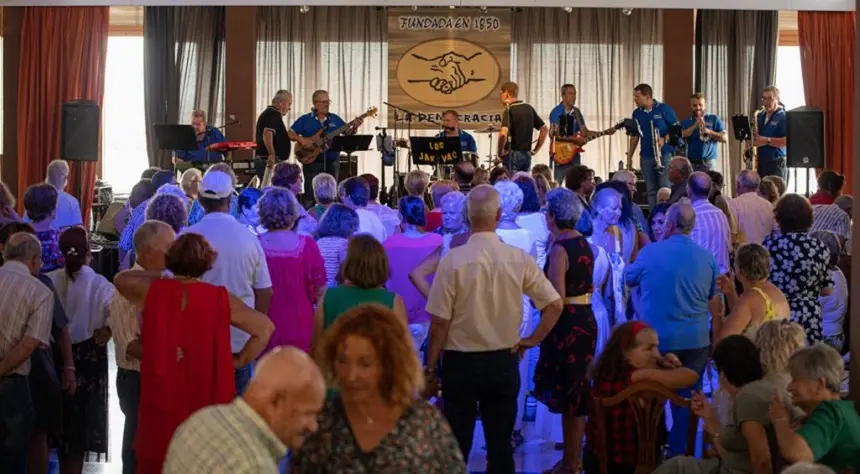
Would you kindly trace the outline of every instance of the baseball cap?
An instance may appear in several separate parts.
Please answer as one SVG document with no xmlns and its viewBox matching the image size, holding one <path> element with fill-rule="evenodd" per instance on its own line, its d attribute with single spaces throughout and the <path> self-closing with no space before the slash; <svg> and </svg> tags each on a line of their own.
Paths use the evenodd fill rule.
<svg viewBox="0 0 860 474">
<path fill-rule="evenodd" d="M 219 199 L 223 199 L 232 196 L 234 192 L 232 177 L 224 172 L 218 171 L 209 171 L 204 176 L 201 182 L 199 195 L 206 198 Z"/>
</svg>

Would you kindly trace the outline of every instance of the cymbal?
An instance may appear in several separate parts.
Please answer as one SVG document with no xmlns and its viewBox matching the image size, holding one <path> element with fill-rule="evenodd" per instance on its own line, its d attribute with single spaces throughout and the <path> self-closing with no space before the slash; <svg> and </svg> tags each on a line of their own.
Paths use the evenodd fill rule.
<svg viewBox="0 0 860 474">
<path fill-rule="evenodd" d="M 497 133 L 501 130 L 493 125 L 491 125 L 486 128 L 481 129 L 473 130 L 474 133 L 488 133 L 486 134 L 493 133 Z"/>
</svg>

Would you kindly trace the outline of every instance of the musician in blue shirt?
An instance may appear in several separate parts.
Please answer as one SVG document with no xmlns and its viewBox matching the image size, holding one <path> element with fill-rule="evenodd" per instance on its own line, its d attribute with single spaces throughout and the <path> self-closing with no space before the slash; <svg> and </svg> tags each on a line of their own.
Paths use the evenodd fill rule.
<svg viewBox="0 0 860 474">
<path fill-rule="evenodd" d="M 687 145 L 687 156 L 693 167 L 694 171 L 708 172 L 714 168 L 714 163 L 718 156 L 718 143 L 726 143 L 728 139 L 725 124 L 717 115 L 706 113 L 706 99 L 703 93 L 697 92 L 691 96 L 690 101 L 693 115 L 681 122 L 682 135 Z"/>
<path fill-rule="evenodd" d="M 578 132 L 584 136 L 572 140 L 579 146 L 584 145 L 587 132 L 584 118 L 580 110 L 574 106 L 577 94 L 575 86 L 571 84 L 564 84 L 561 89 L 561 95 L 562 101 L 551 111 L 549 115 L 551 144 L 550 149 L 551 158 L 549 163 L 553 167 L 554 179 L 557 183 L 561 184 L 568 171 L 572 166 L 581 164 L 581 153 L 576 153 L 570 163 L 560 164 L 555 161 L 555 138 L 560 137 L 574 137 Z"/>
<path fill-rule="evenodd" d="M 218 152 L 211 152 L 206 150 L 210 145 L 227 141 L 222 132 L 218 129 L 207 125 L 205 111 L 197 109 L 193 111 L 191 124 L 194 129 L 196 135 L 198 147 L 196 150 L 176 150 L 175 157 L 177 161 L 196 163 L 211 163 L 223 161 L 224 157 L 222 153 Z"/>
<path fill-rule="evenodd" d="M 647 84 L 639 84 L 634 89 L 633 99 L 637 107 L 632 114 L 638 125 L 640 137 L 630 136 L 627 157 L 628 168 L 632 168 L 632 158 L 637 146 L 640 145 L 640 165 L 642 174 L 645 179 L 649 204 L 652 208 L 656 203 L 656 195 L 658 190 L 663 187 L 670 188 L 667 169 L 674 152 L 674 146 L 668 142 L 670 127 L 678 123 L 677 116 L 671 107 L 654 99 L 651 86 Z M 652 138 L 652 125 L 656 136 Z M 660 156 L 655 157 L 655 149 Z"/>
<path fill-rule="evenodd" d="M 468 152 L 477 154 L 477 146 L 476 141 L 472 135 L 460 128 L 458 115 L 456 111 L 452 110 L 446 110 L 442 115 L 442 122 L 444 130 L 437 135 L 436 138 L 449 137 L 460 137 L 461 151 L 464 153 Z"/>
<path fill-rule="evenodd" d="M 780 176 L 787 184 L 789 178 L 786 163 L 786 153 L 787 117 L 784 107 L 780 104 L 779 91 L 775 86 L 769 86 L 764 89 L 762 97 L 762 104 L 765 110 L 757 116 L 757 134 L 753 139 L 753 145 L 757 147 L 757 171 L 762 178 L 768 176 Z"/>
<path fill-rule="evenodd" d="M 328 92 L 323 90 L 316 90 L 312 96 L 313 106 L 310 113 L 301 116 L 291 125 L 291 131 L 302 137 L 311 137 L 325 127 L 325 134 L 331 133 L 346 124 L 342 118 L 335 114 L 330 113 L 330 101 Z M 328 173 L 338 178 L 338 163 L 339 151 L 329 151 L 324 154 L 320 154 L 314 161 L 308 164 L 302 163 L 304 178 L 304 194 L 306 198 L 313 196 L 312 184 L 313 178 L 321 173 Z M 346 135 L 354 134 L 363 121 L 359 120 L 354 122 L 350 128 L 342 134 Z"/>
</svg>

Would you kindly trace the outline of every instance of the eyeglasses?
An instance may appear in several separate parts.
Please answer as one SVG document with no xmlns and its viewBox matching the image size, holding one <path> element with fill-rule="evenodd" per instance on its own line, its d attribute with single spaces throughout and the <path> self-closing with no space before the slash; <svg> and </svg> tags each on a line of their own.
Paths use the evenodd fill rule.
<svg viewBox="0 0 860 474">
<path fill-rule="evenodd" d="M 326 100 L 324 101 L 314 101 L 314 103 L 321 104 L 325 104 L 327 105 L 332 103 L 332 101 L 330 100 Z"/>
</svg>

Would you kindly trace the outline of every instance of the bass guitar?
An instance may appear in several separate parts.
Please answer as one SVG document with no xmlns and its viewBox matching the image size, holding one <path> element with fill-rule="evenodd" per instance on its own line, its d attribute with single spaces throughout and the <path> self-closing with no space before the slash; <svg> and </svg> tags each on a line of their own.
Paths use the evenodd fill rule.
<svg viewBox="0 0 860 474">
<path fill-rule="evenodd" d="M 295 152 L 296 159 L 304 164 L 310 164 L 314 162 L 320 154 L 324 153 L 329 149 L 334 138 L 343 134 L 356 125 L 361 120 L 368 117 L 376 117 L 378 113 L 378 108 L 374 106 L 368 108 L 365 113 L 348 123 L 330 132 L 326 133 L 328 121 L 317 133 L 307 138 L 312 142 L 310 146 L 306 147 L 296 147 Z"/>
<path fill-rule="evenodd" d="M 573 137 L 554 137 L 554 160 L 556 164 L 561 165 L 569 164 L 578 153 L 584 152 L 583 146 L 587 143 L 595 139 L 609 134 L 624 127 L 624 120 L 617 123 L 613 126 L 605 130 L 594 133 L 590 136 L 584 138 L 580 131 Z M 573 139 L 584 139 L 585 143 L 581 146 L 574 142 Z"/>
</svg>

